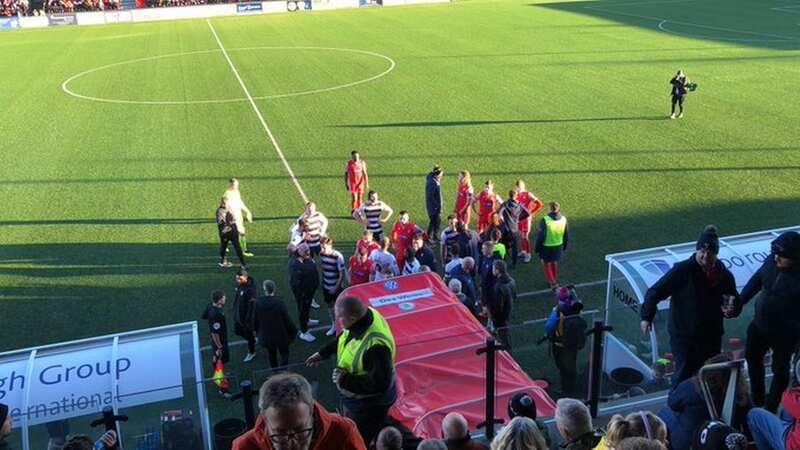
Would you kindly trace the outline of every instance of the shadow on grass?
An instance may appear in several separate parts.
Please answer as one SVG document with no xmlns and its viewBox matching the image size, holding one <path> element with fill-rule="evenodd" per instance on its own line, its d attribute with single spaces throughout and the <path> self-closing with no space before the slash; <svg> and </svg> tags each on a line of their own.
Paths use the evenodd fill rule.
<svg viewBox="0 0 800 450">
<path fill-rule="evenodd" d="M 553 124 L 566 123 L 632 121 L 644 121 L 665 120 L 665 116 L 640 116 L 636 117 L 612 117 L 590 118 L 543 119 L 519 120 L 475 120 L 453 121 L 429 121 L 388 123 L 370 124 L 336 125 L 333 128 L 404 128 L 427 127 L 456 127 L 469 126 L 492 125 L 527 124 Z"/>
<path fill-rule="evenodd" d="M 800 38 L 796 31 L 796 15 L 781 11 L 768 5 L 737 0 L 722 2 L 702 2 L 694 0 L 663 0 L 636 2 L 609 0 L 573 1 L 528 4 L 532 8 L 543 8 L 604 19 L 628 26 L 633 26 L 662 33 L 665 38 L 678 37 L 721 43 L 731 45 L 783 50 L 795 50 L 800 48 Z"/>
<path fill-rule="evenodd" d="M 190 225 L 209 225 L 211 230 L 216 230 L 216 222 L 212 219 L 186 218 L 141 218 L 137 219 L 64 219 L 42 220 L 0 220 L 0 226 L 78 226 L 82 225 L 93 226 L 117 225 L 122 226 L 155 226 Z M 253 222 L 285 222 L 287 226 L 298 218 L 299 212 L 297 216 L 254 217 Z M 351 216 L 328 216 L 328 220 L 352 220 Z"/>
</svg>

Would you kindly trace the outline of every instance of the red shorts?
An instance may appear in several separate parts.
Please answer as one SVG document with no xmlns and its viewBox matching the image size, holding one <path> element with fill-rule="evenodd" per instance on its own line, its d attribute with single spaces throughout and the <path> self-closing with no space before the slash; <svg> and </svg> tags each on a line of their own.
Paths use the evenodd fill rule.
<svg viewBox="0 0 800 450">
<path fill-rule="evenodd" d="M 470 217 L 470 212 L 469 208 L 467 208 L 462 212 L 455 211 L 456 220 L 462 222 L 466 224 L 468 224 Z"/>
<path fill-rule="evenodd" d="M 529 233 L 530 231 L 531 220 L 529 217 L 528 219 L 520 220 L 518 224 L 518 227 L 521 234 L 525 235 Z"/>
<path fill-rule="evenodd" d="M 478 220 L 477 231 L 480 233 L 484 231 L 490 225 L 491 221 L 491 216 L 479 216 Z"/>
</svg>

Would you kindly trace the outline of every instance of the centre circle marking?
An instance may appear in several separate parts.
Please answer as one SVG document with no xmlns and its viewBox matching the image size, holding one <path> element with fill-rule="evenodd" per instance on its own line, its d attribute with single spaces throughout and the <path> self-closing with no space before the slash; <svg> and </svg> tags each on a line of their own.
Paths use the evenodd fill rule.
<svg viewBox="0 0 800 450">
<path fill-rule="evenodd" d="M 70 89 L 69 84 L 74 81 L 86 75 L 115 67 L 162 59 L 201 54 L 222 53 L 219 49 L 175 53 L 135 59 L 104 65 L 81 72 L 70 77 L 61 84 L 62 91 L 68 95 L 85 100 L 107 103 L 147 105 L 175 105 L 247 102 L 248 98 L 211 99 L 201 100 L 169 101 L 171 100 L 157 101 L 117 99 L 90 96 L 78 93 Z M 370 51 L 342 48 L 318 47 L 262 46 L 227 49 L 228 52 L 261 50 L 323 50 L 362 54 L 381 58 L 389 63 L 389 67 L 379 74 L 363 79 L 352 82 L 329 87 L 304 91 L 261 96 L 254 96 L 253 99 L 258 100 L 283 98 L 301 96 L 334 91 L 374 81 L 388 74 L 395 69 L 397 64 L 393 59 L 385 55 Z"/>
</svg>

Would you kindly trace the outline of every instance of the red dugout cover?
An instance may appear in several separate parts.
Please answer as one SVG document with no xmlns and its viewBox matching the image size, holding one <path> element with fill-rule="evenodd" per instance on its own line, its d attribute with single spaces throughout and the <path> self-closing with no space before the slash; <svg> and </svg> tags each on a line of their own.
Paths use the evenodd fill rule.
<svg viewBox="0 0 800 450">
<path fill-rule="evenodd" d="M 485 355 L 476 355 L 476 350 L 485 345 L 485 339 L 491 335 L 455 297 L 437 274 L 426 272 L 349 287 L 341 295 L 352 295 L 364 301 L 381 313 L 387 320 L 396 340 L 397 353 L 396 362 L 398 400 L 389 413 L 418 436 L 424 438 L 441 438 L 441 420 L 448 412 L 457 411 L 466 417 L 472 430 L 484 419 L 485 403 Z M 543 388 L 547 383 L 533 381 L 507 352 L 498 352 L 496 362 L 496 416 L 508 420 L 506 407 L 509 399 L 519 392 L 527 392 L 533 396 L 539 417 L 554 415 L 555 404 Z"/>
</svg>

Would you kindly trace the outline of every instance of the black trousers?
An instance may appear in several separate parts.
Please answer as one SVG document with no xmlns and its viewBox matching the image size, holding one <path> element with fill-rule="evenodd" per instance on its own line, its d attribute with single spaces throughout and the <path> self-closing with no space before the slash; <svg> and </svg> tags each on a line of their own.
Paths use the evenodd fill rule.
<svg viewBox="0 0 800 450">
<path fill-rule="evenodd" d="M 508 322 L 501 325 L 494 323 L 497 339 L 498 343 L 504 346 L 507 352 L 511 355 L 512 353 L 512 340 L 510 328 Z"/>
<path fill-rule="evenodd" d="M 377 436 L 384 426 L 387 420 L 390 405 L 375 405 L 373 406 L 366 406 L 356 411 L 352 411 L 345 407 L 342 408 L 344 415 L 354 421 L 364 441 L 367 445 L 367 448 L 371 448 L 370 444 Z"/>
<path fill-rule="evenodd" d="M 235 324 L 234 329 L 235 334 L 241 337 L 247 341 L 248 354 L 254 354 L 256 351 L 256 341 L 255 332 L 248 328 Z"/>
<path fill-rule="evenodd" d="M 671 378 L 672 383 L 671 388 L 673 389 L 682 381 L 695 375 L 704 364 L 707 359 L 721 352 L 721 336 L 712 337 L 707 336 L 695 338 L 671 337 L 670 342 L 671 350 L 674 356 L 674 364 L 675 370 Z"/>
<path fill-rule="evenodd" d="M 438 240 L 440 236 L 439 236 L 441 224 L 441 217 L 440 213 L 438 213 L 433 215 L 429 214 L 429 223 L 427 228 L 427 232 L 429 240 Z"/>
<path fill-rule="evenodd" d="M 511 262 L 510 266 L 515 269 L 519 255 L 519 250 L 520 234 L 517 230 L 517 232 L 508 232 L 503 234 L 502 239 L 503 243 L 510 252 L 511 256 Z"/>
<path fill-rule="evenodd" d="M 680 113 L 684 112 L 683 111 L 684 95 L 673 95 L 672 97 L 671 104 L 672 106 L 671 110 L 674 115 L 677 104 L 679 107 Z"/>
<path fill-rule="evenodd" d="M 308 330 L 308 323 L 310 316 L 310 310 L 313 297 L 313 292 L 311 293 L 295 293 L 295 299 L 297 304 L 298 312 L 299 328 L 302 333 L 306 333 Z"/>
<path fill-rule="evenodd" d="M 288 344 L 284 345 L 276 345 L 272 343 L 267 343 L 265 346 L 266 350 L 267 348 L 269 365 L 273 370 L 279 367 L 284 367 L 288 366 L 289 362 L 289 348 Z M 280 353 L 280 362 L 278 356 Z"/>
<path fill-rule="evenodd" d="M 791 338 L 783 340 L 779 337 L 769 335 L 758 328 L 755 324 L 751 323 L 748 328 L 745 355 L 748 365 L 752 395 L 753 405 L 775 412 L 780 404 L 782 394 L 789 384 L 790 378 L 791 355 L 796 344 Z M 769 391 L 765 399 L 765 376 L 764 357 L 770 348 L 772 352 L 772 367 L 773 377 Z"/>
<path fill-rule="evenodd" d="M 552 351 L 555 363 L 560 375 L 562 394 L 567 397 L 577 398 L 578 394 L 577 389 L 577 351 L 568 349 L 554 345 Z"/>
<path fill-rule="evenodd" d="M 224 261 L 226 258 L 226 254 L 227 248 L 229 243 L 233 244 L 234 249 L 237 256 L 239 260 L 241 265 L 245 265 L 244 255 L 239 241 L 239 235 L 236 231 L 232 231 L 234 232 L 224 234 L 220 234 L 220 261 Z"/>
</svg>

